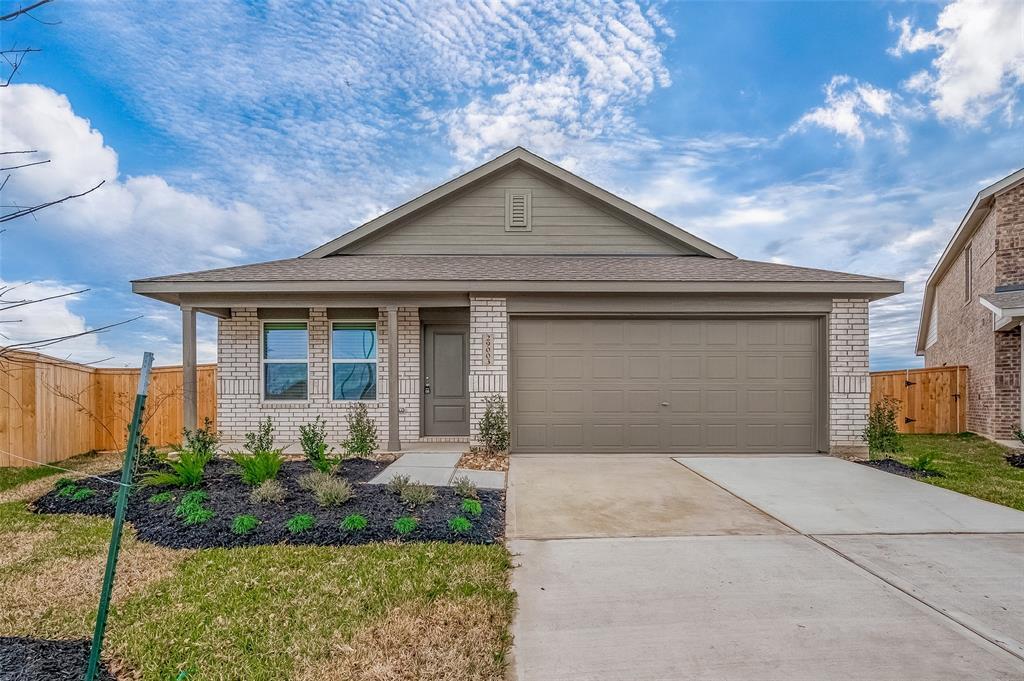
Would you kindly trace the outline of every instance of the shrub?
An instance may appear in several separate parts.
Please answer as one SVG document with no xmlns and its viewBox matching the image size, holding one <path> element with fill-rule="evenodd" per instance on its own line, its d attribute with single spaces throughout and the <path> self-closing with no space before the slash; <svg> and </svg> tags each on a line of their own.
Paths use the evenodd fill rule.
<svg viewBox="0 0 1024 681">
<path fill-rule="evenodd" d="M 434 488 L 430 486 L 421 484 L 410 484 L 404 488 L 400 494 L 400 497 L 403 502 L 413 508 L 433 502 L 436 498 L 436 494 Z"/>
<path fill-rule="evenodd" d="M 174 497 L 170 491 L 165 491 L 160 493 L 155 494 L 149 497 L 148 502 L 155 504 L 159 504 L 166 503 L 172 501 Z"/>
<path fill-rule="evenodd" d="M 485 410 L 479 425 L 479 439 L 488 453 L 495 453 L 507 451 L 509 446 L 510 436 L 508 425 L 508 417 L 504 399 L 500 394 L 496 394 L 485 397 Z"/>
<path fill-rule="evenodd" d="M 939 474 L 939 471 L 934 462 L 934 458 L 931 454 L 923 453 L 912 459 L 909 463 L 910 467 L 922 473 Z"/>
<path fill-rule="evenodd" d="M 167 467 L 163 470 L 150 471 L 142 477 L 142 484 L 148 486 L 171 486 L 183 488 L 190 488 L 198 486 L 202 480 L 206 466 L 213 457 L 215 453 L 205 450 L 195 451 L 188 449 L 184 449 L 177 452 L 177 459 L 166 457 L 161 458 L 161 463 Z"/>
<path fill-rule="evenodd" d="M 136 458 L 136 473 L 141 470 L 151 470 L 156 468 L 162 463 L 156 447 L 150 445 L 148 436 L 144 433 L 139 433 L 138 438 L 138 450 Z"/>
<path fill-rule="evenodd" d="M 400 535 L 407 535 L 416 530 L 418 526 L 418 521 L 414 518 L 406 516 L 405 517 L 401 517 L 396 520 L 393 525 L 393 529 Z"/>
<path fill-rule="evenodd" d="M 59 488 L 56 495 L 59 498 L 71 498 L 78 490 L 77 484 L 71 484 Z"/>
<path fill-rule="evenodd" d="M 247 534 L 256 528 L 261 523 L 255 516 L 244 514 L 235 517 L 232 522 L 231 530 L 234 534 L 241 535 Z"/>
<path fill-rule="evenodd" d="M 244 448 L 251 453 L 273 450 L 274 440 L 273 434 L 274 428 L 270 417 L 268 416 L 264 421 L 260 422 L 256 432 L 247 432 L 245 436 L 245 443 Z"/>
<path fill-rule="evenodd" d="M 284 486 L 278 481 L 274 479 L 269 479 L 254 488 L 250 494 L 250 501 L 257 504 L 276 503 L 282 503 L 286 497 L 286 491 Z"/>
<path fill-rule="evenodd" d="M 89 488 L 82 487 L 76 490 L 70 498 L 74 501 L 83 501 L 92 497 L 95 496 L 96 492 Z"/>
<path fill-rule="evenodd" d="M 196 525 L 205 523 L 213 517 L 214 513 L 213 511 L 204 507 L 203 503 L 208 500 L 208 495 L 202 491 L 192 491 L 185 495 L 175 509 L 174 513 L 176 517 L 182 518 L 184 525 Z"/>
<path fill-rule="evenodd" d="M 405 488 L 406 488 L 412 484 L 410 476 L 402 474 L 393 476 L 386 486 L 389 491 L 395 494 L 402 494 Z"/>
<path fill-rule="evenodd" d="M 466 476 L 462 476 L 452 480 L 452 486 L 457 494 L 464 498 L 476 498 L 478 493 L 476 485 Z"/>
<path fill-rule="evenodd" d="M 346 419 L 348 426 L 348 436 L 341 444 L 348 454 L 352 456 L 367 456 L 373 454 L 378 446 L 377 429 L 375 421 L 369 416 L 366 404 L 358 401 L 351 407 L 346 415 Z"/>
<path fill-rule="evenodd" d="M 183 428 L 184 449 L 208 454 L 212 457 L 216 453 L 220 438 L 220 434 L 213 430 L 213 424 L 211 418 L 205 417 L 202 428 L 197 428 L 193 430 Z"/>
<path fill-rule="evenodd" d="M 354 496 L 354 490 L 347 480 L 319 471 L 315 471 L 299 477 L 298 483 L 302 488 L 311 492 L 321 506 L 337 506 L 343 504 Z"/>
<path fill-rule="evenodd" d="M 450 519 L 448 523 L 450 530 L 455 534 L 464 534 L 472 530 L 473 525 L 468 519 L 462 516 L 457 516 Z"/>
<path fill-rule="evenodd" d="M 878 453 L 897 453 L 903 451 L 902 437 L 898 431 L 897 420 L 900 405 L 900 401 L 894 398 L 886 397 L 874 404 L 869 412 L 868 421 L 862 433 L 862 439 L 868 444 L 869 452 L 872 456 Z"/>
<path fill-rule="evenodd" d="M 327 445 L 326 438 L 326 422 L 318 415 L 314 422 L 300 426 L 300 443 L 304 454 L 314 468 L 319 471 L 327 473 L 335 469 L 340 462 L 340 457 L 334 455 L 334 450 Z"/>
<path fill-rule="evenodd" d="M 1019 425 L 1014 425 L 1012 429 L 1012 435 L 1022 443 L 1024 443 L 1024 432 Z"/>
<path fill-rule="evenodd" d="M 55 483 L 55 487 L 58 491 L 68 487 L 72 487 L 73 488 L 77 486 L 76 480 L 68 477 L 60 477 Z"/>
<path fill-rule="evenodd" d="M 286 522 L 286 526 L 290 533 L 295 534 L 300 534 L 306 532 L 314 526 L 315 520 L 312 515 L 304 514 L 297 514 L 291 518 Z"/>
<path fill-rule="evenodd" d="M 250 485 L 259 485 L 266 481 L 276 478 L 285 459 L 280 450 L 269 449 L 256 451 L 250 454 L 242 452 L 232 452 L 231 457 L 240 468 L 243 481 Z"/>
<path fill-rule="evenodd" d="M 462 511 L 474 517 L 479 517 L 482 513 L 482 506 L 481 502 L 475 499 L 465 498 L 462 502 L 461 507 Z"/>
<path fill-rule="evenodd" d="M 342 529 L 347 531 L 354 532 L 360 531 L 364 529 L 368 526 L 368 521 L 365 516 L 358 514 L 350 514 L 344 518 L 341 524 Z"/>
</svg>

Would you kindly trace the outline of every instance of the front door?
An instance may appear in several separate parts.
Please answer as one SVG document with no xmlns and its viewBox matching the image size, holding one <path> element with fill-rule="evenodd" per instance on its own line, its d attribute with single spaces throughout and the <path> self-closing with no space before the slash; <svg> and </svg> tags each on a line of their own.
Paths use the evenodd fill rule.
<svg viewBox="0 0 1024 681">
<path fill-rule="evenodd" d="M 469 436 L 468 364 L 469 328 L 464 325 L 431 325 L 424 325 L 423 366 L 423 392 L 424 436 Z"/>
</svg>

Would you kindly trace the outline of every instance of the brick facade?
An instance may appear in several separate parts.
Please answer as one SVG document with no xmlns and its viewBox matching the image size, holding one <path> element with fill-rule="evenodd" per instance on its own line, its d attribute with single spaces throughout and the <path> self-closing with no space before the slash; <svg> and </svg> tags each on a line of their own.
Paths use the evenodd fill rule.
<svg viewBox="0 0 1024 681">
<path fill-rule="evenodd" d="M 925 348 L 925 366 L 965 365 L 969 367 L 967 394 L 967 430 L 998 439 L 1012 438 L 1011 429 L 1021 420 L 1020 328 L 994 333 L 992 313 L 978 302 L 978 295 L 995 292 L 998 287 L 1024 285 L 1024 184 L 996 195 L 994 206 L 971 238 L 972 296 L 965 301 L 965 259 L 962 251 L 942 278 L 934 284 L 938 333 L 936 342 Z"/>
<path fill-rule="evenodd" d="M 867 448 L 861 436 L 866 423 L 870 397 L 870 385 L 868 347 L 869 328 L 867 299 L 834 299 L 828 322 L 829 412 L 829 440 L 830 454 L 841 456 L 866 456 Z"/>
<path fill-rule="evenodd" d="M 469 379 L 470 405 L 470 439 L 476 443 L 479 432 L 479 424 L 485 409 L 485 397 L 499 393 L 508 405 L 508 366 L 509 326 L 505 297 L 470 297 L 470 356 Z M 489 336 L 491 346 L 489 352 L 485 347 L 485 340 Z"/>
</svg>

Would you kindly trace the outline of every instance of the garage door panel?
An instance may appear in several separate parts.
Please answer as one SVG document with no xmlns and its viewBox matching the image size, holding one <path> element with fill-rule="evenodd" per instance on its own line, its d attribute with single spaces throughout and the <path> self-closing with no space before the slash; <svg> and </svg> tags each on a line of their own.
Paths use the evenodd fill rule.
<svg viewBox="0 0 1024 681">
<path fill-rule="evenodd" d="M 818 323 L 815 319 L 645 320 L 600 319 L 514 319 L 512 333 L 511 411 L 514 451 L 761 452 L 815 452 L 818 434 L 820 361 Z"/>
</svg>

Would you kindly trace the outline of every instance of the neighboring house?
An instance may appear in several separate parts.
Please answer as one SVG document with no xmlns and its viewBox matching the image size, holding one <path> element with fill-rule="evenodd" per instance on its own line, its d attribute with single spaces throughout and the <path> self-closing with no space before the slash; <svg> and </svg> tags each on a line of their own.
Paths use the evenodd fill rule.
<svg viewBox="0 0 1024 681">
<path fill-rule="evenodd" d="M 917 340 L 917 355 L 924 355 L 926 366 L 966 365 L 968 369 L 967 430 L 995 439 L 1009 439 L 1022 418 L 1021 349 L 1021 322 L 1024 317 L 1024 168 L 978 193 L 927 281 Z"/>
<path fill-rule="evenodd" d="M 283 440 L 295 441 L 298 425 L 324 415 L 334 442 L 344 434 L 346 407 L 365 400 L 390 451 L 422 441 L 465 441 L 475 438 L 487 395 L 508 397 L 513 452 L 804 452 L 863 453 L 861 434 L 868 407 L 868 302 L 903 291 L 899 281 L 740 259 L 521 148 L 517 148 L 297 258 L 134 281 L 135 292 L 182 307 L 187 423 L 194 423 L 195 313 L 218 316 L 218 426 L 229 440 L 237 440 L 266 416 L 272 416 Z"/>
</svg>

